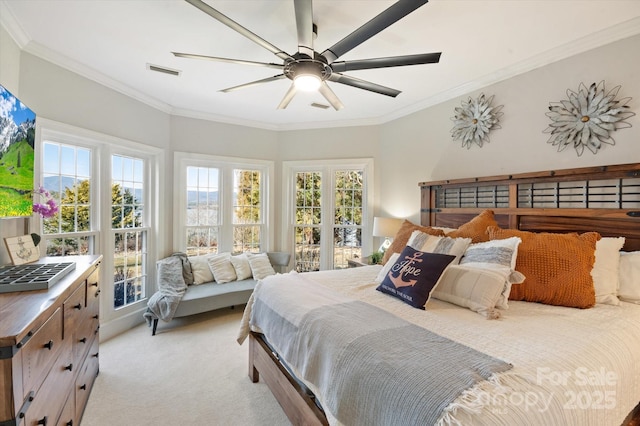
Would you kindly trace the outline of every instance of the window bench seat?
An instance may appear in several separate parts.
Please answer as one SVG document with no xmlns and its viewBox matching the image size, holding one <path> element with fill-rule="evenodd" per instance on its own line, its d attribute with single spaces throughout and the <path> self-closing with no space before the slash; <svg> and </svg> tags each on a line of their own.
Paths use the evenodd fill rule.
<svg viewBox="0 0 640 426">
<path fill-rule="evenodd" d="M 195 285 L 188 285 L 186 291 L 180 300 L 173 316 L 173 318 L 188 316 L 223 308 L 246 304 L 250 297 L 257 282 L 254 278 L 243 279 L 224 283 L 218 283 L 214 281 Z M 281 272 L 289 266 L 290 254 L 285 252 L 266 252 L 271 264 L 276 272 Z M 158 318 L 153 318 L 152 336 L 156 334 L 158 322 Z"/>
</svg>

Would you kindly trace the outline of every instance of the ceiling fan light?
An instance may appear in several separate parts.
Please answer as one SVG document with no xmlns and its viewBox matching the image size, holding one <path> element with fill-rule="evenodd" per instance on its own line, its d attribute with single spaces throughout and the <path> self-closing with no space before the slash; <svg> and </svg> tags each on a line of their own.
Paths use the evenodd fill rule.
<svg viewBox="0 0 640 426">
<path fill-rule="evenodd" d="M 321 85 L 322 81 L 318 76 L 311 74 L 302 74 L 294 77 L 294 84 L 296 88 L 302 91 L 314 91 L 319 89 Z"/>
</svg>

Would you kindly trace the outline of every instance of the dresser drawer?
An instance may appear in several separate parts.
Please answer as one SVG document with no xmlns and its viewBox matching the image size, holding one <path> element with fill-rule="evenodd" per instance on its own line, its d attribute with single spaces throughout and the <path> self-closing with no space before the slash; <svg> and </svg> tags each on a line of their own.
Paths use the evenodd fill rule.
<svg viewBox="0 0 640 426">
<path fill-rule="evenodd" d="M 73 386 L 76 366 L 72 364 L 71 346 L 67 342 L 62 348 L 60 355 L 55 361 L 43 383 L 37 391 L 31 404 L 25 414 L 25 426 L 52 425 L 56 425 L 61 412 L 66 404 L 68 395 Z"/>
<path fill-rule="evenodd" d="M 79 373 L 76 382 L 75 391 L 76 419 L 80 421 L 93 384 L 99 371 L 99 347 L 98 336 L 96 336 L 93 341 L 90 349 L 82 369 Z"/>
<path fill-rule="evenodd" d="M 75 418 L 75 396 L 72 394 L 68 396 L 67 401 L 64 406 L 57 423 L 56 426 L 70 426 L 79 425 L 79 421 Z"/>
<path fill-rule="evenodd" d="M 65 338 L 68 338 L 68 334 L 72 333 L 77 327 L 82 325 L 82 321 L 86 311 L 86 289 L 85 285 L 81 285 L 63 303 L 64 311 Z"/>
<path fill-rule="evenodd" d="M 52 315 L 33 335 L 20 350 L 20 354 L 22 358 L 23 397 L 26 397 L 30 391 L 37 391 L 46 376 L 46 372 L 50 369 L 54 362 L 58 357 L 62 348 L 63 336 L 63 311 L 59 307 Z"/>
</svg>

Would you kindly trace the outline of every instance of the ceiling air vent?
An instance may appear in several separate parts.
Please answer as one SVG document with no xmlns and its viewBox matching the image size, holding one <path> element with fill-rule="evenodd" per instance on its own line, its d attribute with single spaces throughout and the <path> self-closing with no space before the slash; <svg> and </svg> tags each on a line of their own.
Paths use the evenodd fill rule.
<svg viewBox="0 0 640 426">
<path fill-rule="evenodd" d="M 317 108 L 324 109 L 328 109 L 329 107 L 329 105 L 317 103 L 313 102 L 315 103 L 311 103 L 311 106 Z"/>
<path fill-rule="evenodd" d="M 177 70 L 169 68 L 151 64 L 147 63 L 147 69 L 153 71 L 171 75 L 176 76 L 180 76 L 181 72 L 180 70 Z"/>
</svg>

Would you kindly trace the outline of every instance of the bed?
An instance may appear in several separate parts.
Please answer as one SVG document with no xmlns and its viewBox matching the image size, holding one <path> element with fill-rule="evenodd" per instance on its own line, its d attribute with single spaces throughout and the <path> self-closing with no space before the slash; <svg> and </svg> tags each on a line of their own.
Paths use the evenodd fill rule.
<svg viewBox="0 0 640 426">
<path fill-rule="evenodd" d="M 464 268 L 462 259 L 459 266 L 448 266 L 430 295 L 445 294 L 427 299 L 426 310 L 416 309 L 400 299 L 376 290 L 387 273 L 378 265 L 343 270 L 284 274 L 260 282 L 246 307 L 238 342 L 249 339 L 249 377 L 255 382 L 262 376 L 293 424 L 498 424 L 639 425 L 640 419 L 640 304 L 632 296 L 616 303 L 595 291 L 599 302 L 582 305 L 581 299 L 567 293 L 572 308 L 531 294 L 528 282 L 510 285 L 511 294 L 522 300 L 495 302 L 505 295 L 498 292 L 492 303 L 506 305 L 499 309 L 448 301 L 443 283 L 455 268 Z M 436 229 L 453 238 L 490 213 L 493 224 L 485 233 L 506 239 L 519 237 L 518 262 L 527 260 L 522 253 L 542 236 L 561 239 L 584 238 L 585 247 L 592 243 L 590 271 L 594 266 L 596 243 L 618 241 L 624 252 L 640 251 L 640 164 L 617 165 L 421 183 L 421 227 Z M 572 273 L 579 277 L 581 260 L 570 259 Z M 396 235 L 397 253 L 408 243 Z M 398 349 L 400 342 L 409 341 L 411 347 Z M 598 242 L 585 240 L 597 231 Z M 626 285 L 635 285 L 625 276 Z M 384 268 L 394 263 L 391 257 Z M 542 250 L 546 256 L 554 250 Z"/>
</svg>

